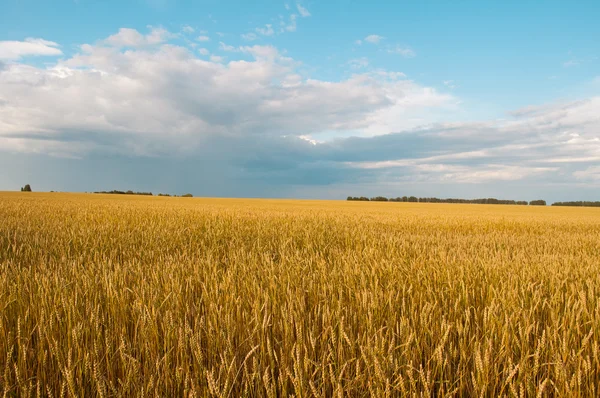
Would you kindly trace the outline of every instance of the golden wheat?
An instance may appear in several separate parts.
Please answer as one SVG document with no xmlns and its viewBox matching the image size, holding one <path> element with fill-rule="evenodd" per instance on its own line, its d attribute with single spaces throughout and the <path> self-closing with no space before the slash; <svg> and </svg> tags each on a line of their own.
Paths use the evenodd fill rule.
<svg viewBox="0 0 600 398">
<path fill-rule="evenodd" d="M 597 396 L 600 392 L 600 213 L 599 209 L 393 203 L 165 198 L 69 194 L 1 193 L 0 198 L 0 392 L 7 396 L 266 396 L 377 396 Z"/>
</svg>

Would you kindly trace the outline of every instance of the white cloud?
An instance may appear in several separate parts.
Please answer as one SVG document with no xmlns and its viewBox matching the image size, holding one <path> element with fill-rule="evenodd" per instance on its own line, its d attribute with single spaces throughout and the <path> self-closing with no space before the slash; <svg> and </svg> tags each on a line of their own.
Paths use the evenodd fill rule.
<svg viewBox="0 0 600 398">
<path fill-rule="evenodd" d="M 412 58 L 416 56 L 416 54 L 412 49 L 398 45 L 394 46 L 392 46 L 387 48 L 387 52 L 391 54 L 398 54 L 406 58 Z"/>
<path fill-rule="evenodd" d="M 422 181 L 441 182 L 448 181 L 458 183 L 478 183 L 494 181 L 514 181 L 557 171 L 558 167 L 526 167 L 514 165 L 492 164 L 470 166 L 468 165 L 439 163 L 430 163 L 426 161 L 429 159 L 402 159 L 402 160 L 378 162 L 364 162 L 352 164 L 355 167 L 369 170 L 401 168 L 407 169 L 409 174 L 411 174 Z"/>
<path fill-rule="evenodd" d="M 598 181 L 600 152 L 600 97 L 566 103 L 523 108 L 512 113 L 505 121 L 447 122 L 461 112 L 461 99 L 410 80 L 401 72 L 378 70 L 355 74 L 346 80 L 330 81 L 310 78 L 297 61 L 284 56 L 273 46 L 224 46 L 229 51 L 227 60 L 216 55 L 206 60 L 203 48 L 198 52 L 170 43 L 148 46 L 124 44 L 150 42 L 145 36 L 128 32 L 118 46 L 106 46 L 106 41 L 81 46 L 81 52 L 50 67 L 36 67 L 17 62 L 6 64 L 0 72 L 0 150 L 49 154 L 56 156 L 85 157 L 91 152 L 171 158 L 178 155 L 213 159 L 219 167 L 261 171 L 253 177 L 270 178 L 275 175 L 283 181 L 295 176 L 313 175 L 328 184 L 331 178 L 363 179 L 369 183 L 418 181 L 467 184 L 488 182 L 535 181 L 563 182 L 575 179 L 582 185 Z M 366 65 L 360 57 L 356 63 Z"/>
<path fill-rule="evenodd" d="M 151 27 L 151 32 L 146 37 L 147 43 L 151 45 L 154 44 L 159 44 L 167 41 L 168 40 L 176 37 L 176 35 L 170 32 L 163 28 L 157 28 Z"/>
<path fill-rule="evenodd" d="M 439 179 L 459 183 L 478 183 L 494 181 L 514 181 L 542 175 L 548 173 L 555 172 L 559 169 L 555 167 L 527 167 L 512 165 L 497 165 L 493 164 L 482 167 L 480 165 L 474 166 L 449 166 L 448 170 L 441 170 Z"/>
<path fill-rule="evenodd" d="M 404 74 L 384 73 L 375 73 L 383 83 L 382 88 L 392 104 L 373 113 L 370 117 L 370 123 L 364 130 L 364 135 L 372 136 L 410 130 L 421 126 L 436 122 L 442 122 L 446 120 L 459 109 L 460 101 L 452 95 L 439 92 L 433 88 L 421 86 L 410 80 L 402 80 Z"/>
<path fill-rule="evenodd" d="M 238 49 L 236 47 L 229 45 L 225 44 L 224 42 L 220 42 L 219 45 L 221 50 L 229 52 L 234 52 Z"/>
<path fill-rule="evenodd" d="M 264 28 L 256 28 L 256 32 L 264 36 L 271 36 L 274 34 L 274 30 L 271 24 L 266 24 Z"/>
<path fill-rule="evenodd" d="M 376 44 L 380 43 L 380 41 L 384 39 L 384 37 L 379 35 L 373 34 L 364 38 L 364 42 L 365 41 L 369 43 Z"/>
<path fill-rule="evenodd" d="M 388 79 L 393 80 L 391 81 L 396 80 L 403 79 L 407 77 L 404 73 L 400 72 L 392 71 L 388 71 L 379 69 L 372 72 L 374 76 Z"/>
<path fill-rule="evenodd" d="M 449 87 L 447 88 L 453 89 L 458 87 L 454 81 L 455 80 L 444 80 L 443 82 L 444 86 Z"/>
<path fill-rule="evenodd" d="M 209 37 L 205 35 L 201 35 L 196 38 L 197 41 L 204 42 L 210 41 L 210 37 Z"/>
<path fill-rule="evenodd" d="M 205 56 L 209 54 L 210 53 L 208 49 L 204 48 L 200 48 L 199 50 L 198 48 L 198 51 L 200 54 Z"/>
<path fill-rule="evenodd" d="M 36 137 L 35 145 L 41 150 L 45 142 L 67 148 L 124 151 L 140 154 L 166 151 L 169 147 L 178 150 L 191 150 L 206 137 L 218 134 L 257 134 L 266 135 L 286 133 L 292 136 L 307 135 L 327 130 L 341 131 L 367 128 L 377 111 L 394 105 L 389 89 L 399 98 L 412 95 L 410 90 L 404 93 L 386 78 L 359 74 L 339 83 L 300 77 L 297 62 L 283 56 L 273 46 L 248 46 L 235 48 L 222 43 L 222 49 L 252 56 L 253 60 L 229 60 L 213 55 L 208 61 L 197 57 L 187 48 L 167 43 L 149 48 L 129 47 L 150 41 L 133 32 L 126 32 L 117 38 L 112 35 L 110 41 L 129 50 L 101 45 L 81 45 L 82 52 L 48 69 L 39 68 L 15 63 L 0 73 L 0 98 L 6 105 L 0 107 L 0 135 L 5 149 Z M 209 55 L 202 48 L 198 53 Z"/>
<path fill-rule="evenodd" d="M 105 44 L 116 47 L 137 47 L 161 44 L 176 36 L 163 28 L 158 28 L 150 27 L 151 29 L 150 34 L 144 35 L 134 29 L 128 28 L 121 28 L 118 33 L 117 33 L 109 37 L 102 42 Z"/>
<path fill-rule="evenodd" d="M 360 40 L 356 40 L 355 43 L 355 44 L 360 45 L 362 45 L 362 40 L 358 39 Z"/>
<path fill-rule="evenodd" d="M 299 14 L 303 17 L 307 17 L 311 16 L 310 12 L 299 3 L 296 4 Z"/>
<path fill-rule="evenodd" d="M 182 27 L 182 32 L 186 33 L 187 34 L 191 34 L 195 32 L 195 29 L 192 27 L 188 25 L 186 25 Z"/>
<path fill-rule="evenodd" d="M 596 137 L 600 143 L 598 136 L 600 124 L 600 114 L 597 109 L 600 109 L 600 97 L 593 97 L 585 100 L 577 101 L 564 104 L 552 104 L 540 106 L 532 106 L 521 109 L 511 113 L 517 119 L 507 124 L 507 128 L 525 128 L 530 129 L 535 126 L 536 130 L 548 129 L 550 128 L 559 130 L 563 137 L 570 143 L 574 143 L 581 142 L 587 138 Z"/>
<path fill-rule="evenodd" d="M 28 38 L 24 40 L 26 41 L 24 42 L 34 44 L 47 46 L 52 47 L 59 47 L 59 45 L 57 43 L 39 38 Z"/>
<path fill-rule="evenodd" d="M 0 41 L 0 60 L 18 60 L 26 56 L 57 56 L 63 54 L 57 43 L 37 38 L 28 38 L 23 41 Z"/>
<path fill-rule="evenodd" d="M 257 39 L 258 37 L 255 33 L 251 32 L 244 34 L 241 35 L 242 39 L 249 41 L 253 41 Z"/>
<path fill-rule="evenodd" d="M 282 57 L 279 52 L 275 47 L 267 45 L 268 46 L 253 45 L 255 46 L 243 46 L 236 50 L 252 55 L 255 59 L 259 61 L 266 60 L 272 62 L 278 60 L 286 62 L 286 63 L 292 61 L 288 58 Z"/>
<path fill-rule="evenodd" d="M 286 32 L 284 31 L 291 32 L 295 32 L 297 29 L 297 15 L 292 13 L 289 17 L 289 23 L 287 23 L 281 18 L 280 17 L 280 22 L 281 32 Z"/>
<path fill-rule="evenodd" d="M 353 59 L 349 61 L 348 62 L 351 68 L 356 69 L 361 69 L 365 68 L 369 66 L 369 62 L 367 58 L 365 57 L 360 57 L 362 58 Z"/>
<path fill-rule="evenodd" d="M 313 139 L 311 136 L 307 135 L 301 135 L 297 137 L 300 139 L 308 142 L 312 145 L 315 146 L 319 143 L 321 143 L 318 141 Z"/>
</svg>

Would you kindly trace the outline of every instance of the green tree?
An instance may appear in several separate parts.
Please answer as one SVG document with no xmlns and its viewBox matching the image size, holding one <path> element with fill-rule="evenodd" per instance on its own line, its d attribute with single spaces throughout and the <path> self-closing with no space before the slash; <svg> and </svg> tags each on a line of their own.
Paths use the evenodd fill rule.
<svg viewBox="0 0 600 398">
<path fill-rule="evenodd" d="M 21 192 L 32 192 L 31 186 L 28 184 L 25 185 L 25 186 L 21 188 Z"/>
<path fill-rule="evenodd" d="M 529 205 L 546 206 L 546 201 L 544 200 L 534 200 L 529 202 Z"/>
</svg>

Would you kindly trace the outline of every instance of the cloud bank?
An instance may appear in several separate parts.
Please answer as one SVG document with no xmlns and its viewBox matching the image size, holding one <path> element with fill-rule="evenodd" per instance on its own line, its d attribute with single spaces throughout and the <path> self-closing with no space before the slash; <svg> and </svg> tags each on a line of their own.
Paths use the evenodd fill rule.
<svg viewBox="0 0 600 398">
<path fill-rule="evenodd" d="M 129 159 L 139 173 L 144 173 L 150 160 L 156 165 L 175 161 L 190 167 L 217 169 L 222 185 L 233 180 L 242 195 L 249 185 L 278 197 L 277 191 L 295 195 L 301 187 L 313 187 L 305 191 L 321 196 L 339 196 L 343 190 L 388 190 L 380 193 L 394 194 L 394 190 L 409 186 L 444 184 L 509 184 L 521 182 L 546 187 L 582 186 L 597 187 L 600 182 L 598 165 L 600 154 L 600 97 L 515 110 L 503 120 L 453 123 L 444 122 L 449 114 L 460 111 L 462 105 L 458 97 L 421 85 L 398 71 L 368 70 L 368 61 L 351 62 L 355 72 L 342 81 L 319 80 L 303 73 L 302 64 L 273 46 L 233 46 L 222 43 L 222 55 L 214 55 L 208 61 L 198 56 L 200 52 L 172 42 L 176 36 L 162 28 L 152 28 L 147 35 L 125 27 L 107 38 L 81 47 L 78 53 L 42 69 L 19 61 L 27 55 L 62 55 L 59 44 L 37 38 L 20 42 L 0 42 L 0 152 L 67 159 L 89 165 L 94 164 L 90 159 Z M 328 187 L 328 192 L 313 190 L 314 187 Z M 235 186 L 222 192 L 237 192 Z"/>
</svg>

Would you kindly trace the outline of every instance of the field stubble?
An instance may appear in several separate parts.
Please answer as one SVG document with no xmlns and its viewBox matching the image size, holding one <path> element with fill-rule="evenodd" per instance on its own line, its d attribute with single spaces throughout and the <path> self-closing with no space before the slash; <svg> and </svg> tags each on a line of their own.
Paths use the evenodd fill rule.
<svg viewBox="0 0 600 398">
<path fill-rule="evenodd" d="M 7 396 L 298 396 L 597 396 L 600 392 L 600 210 L 509 206 L 169 198 L 70 194 L 0 193 L 0 392 Z"/>
</svg>

